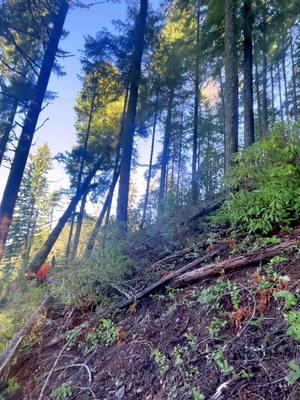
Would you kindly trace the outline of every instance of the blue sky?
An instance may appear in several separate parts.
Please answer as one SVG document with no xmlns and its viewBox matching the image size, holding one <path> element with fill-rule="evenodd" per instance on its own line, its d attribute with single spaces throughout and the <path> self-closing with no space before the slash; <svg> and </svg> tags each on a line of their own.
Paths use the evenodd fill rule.
<svg viewBox="0 0 300 400">
<path fill-rule="evenodd" d="M 65 28 L 70 34 L 60 44 L 61 48 L 71 53 L 73 55 L 60 61 L 67 75 L 59 78 L 52 74 L 49 84 L 48 89 L 57 93 L 57 97 L 45 109 L 41 114 L 39 120 L 39 126 L 46 122 L 36 133 L 32 150 L 33 153 L 37 147 L 47 142 L 53 155 L 66 150 L 70 149 L 75 142 L 75 133 L 74 128 L 75 114 L 73 109 L 76 96 L 81 86 L 78 76 L 80 72 L 80 51 L 83 47 L 84 43 L 84 37 L 88 35 L 93 35 L 98 31 L 105 28 L 111 31 L 114 30 L 112 20 L 120 19 L 125 20 L 126 14 L 127 2 L 135 2 L 136 0 L 122 0 L 118 3 L 112 3 L 100 4 L 87 9 L 78 8 L 71 10 L 67 17 Z M 51 189 L 61 186 L 67 187 L 68 183 L 62 167 L 59 163 L 54 163 L 54 170 L 50 173 Z M 142 163 L 147 161 L 148 154 L 148 147 L 146 143 L 142 143 L 138 145 Z M 3 190 L 7 175 L 7 169 L 0 170 L 0 194 Z M 154 7 L 158 6 L 160 0 L 150 0 L 150 4 Z M 139 171 L 139 179 L 140 181 L 143 171 Z M 87 4 L 89 0 L 83 1 Z"/>
</svg>

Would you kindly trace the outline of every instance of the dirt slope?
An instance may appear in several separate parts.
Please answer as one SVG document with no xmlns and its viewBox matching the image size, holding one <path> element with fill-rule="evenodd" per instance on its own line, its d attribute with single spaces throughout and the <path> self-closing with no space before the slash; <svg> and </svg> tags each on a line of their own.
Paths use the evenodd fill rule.
<svg viewBox="0 0 300 400">
<path fill-rule="evenodd" d="M 102 308 L 81 310 L 56 308 L 50 309 L 37 324 L 24 344 L 14 368 L 9 372 L 21 385 L 21 389 L 8 398 L 25 400 L 48 399 L 124 399 L 129 400 L 212 399 L 250 400 L 254 399 L 277 400 L 296 400 L 300 398 L 299 369 L 300 351 L 295 332 L 299 326 L 288 321 L 288 317 L 299 310 L 298 292 L 300 276 L 300 255 L 296 248 L 262 266 L 252 266 L 233 273 L 227 273 L 187 287 L 179 288 L 169 287 L 120 312 L 111 312 Z M 153 279 L 169 270 L 170 265 L 164 265 L 155 273 L 151 271 Z M 185 262 L 186 255 L 179 261 L 180 266 Z M 228 257 L 228 251 L 222 253 L 222 258 Z"/>
</svg>

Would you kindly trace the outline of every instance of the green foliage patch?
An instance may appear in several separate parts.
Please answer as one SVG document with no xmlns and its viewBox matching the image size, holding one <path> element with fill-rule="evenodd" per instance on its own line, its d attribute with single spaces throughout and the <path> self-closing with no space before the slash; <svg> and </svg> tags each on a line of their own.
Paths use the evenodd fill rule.
<svg viewBox="0 0 300 400">
<path fill-rule="evenodd" d="M 248 234 L 259 233 L 266 235 L 276 227 L 287 228 L 295 221 L 299 219 L 300 213 L 300 142 L 299 135 L 300 129 L 299 124 L 291 125 L 280 124 L 275 126 L 273 130 L 267 137 L 256 143 L 236 156 L 236 166 L 232 168 L 227 177 L 227 186 L 232 192 L 230 198 L 213 219 L 217 224 L 230 224 L 234 230 Z"/>
</svg>

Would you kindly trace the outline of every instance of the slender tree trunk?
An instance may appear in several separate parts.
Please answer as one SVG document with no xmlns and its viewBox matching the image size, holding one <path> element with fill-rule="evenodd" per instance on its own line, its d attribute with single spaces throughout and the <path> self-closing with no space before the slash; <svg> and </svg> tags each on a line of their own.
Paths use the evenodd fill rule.
<svg viewBox="0 0 300 400">
<path fill-rule="evenodd" d="M 233 164 L 233 156 L 238 150 L 238 71 L 237 66 L 238 62 L 236 40 L 237 40 L 236 27 L 236 8 L 237 10 L 236 0 L 225 0 L 225 91 L 226 95 L 225 110 L 225 160 L 226 171 L 228 171 Z"/>
<path fill-rule="evenodd" d="M 122 115 L 120 131 L 119 136 L 119 141 L 116 154 L 115 164 L 114 168 L 113 177 L 117 175 L 117 180 L 118 180 L 120 172 L 119 167 L 120 169 L 120 158 L 121 152 L 122 142 L 124 135 L 124 130 L 126 114 L 128 104 L 129 90 L 129 82 L 127 82 L 126 85 L 124 102 Z M 115 183 L 112 194 L 109 200 L 109 203 L 107 208 L 105 224 L 106 227 L 109 223 L 110 216 L 112 203 L 116 184 Z"/>
<path fill-rule="evenodd" d="M 141 70 L 141 64 L 144 47 L 144 39 L 146 28 L 146 23 L 148 7 L 148 0 L 140 0 L 140 11 L 137 20 L 135 32 L 135 46 L 133 54 L 130 76 L 130 90 L 128 106 L 125 123 L 124 132 L 124 137 L 122 143 L 122 153 L 120 169 L 120 177 L 118 198 L 117 207 L 117 221 L 123 229 L 127 230 L 128 216 L 128 205 L 130 178 L 131 160 L 132 156 L 135 127 L 136 110 L 137 106 L 138 92 Z"/>
<path fill-rule="evenodd" d="M 297 96 L 296 77 L 296 72 L 294 56 L 294 47 L 292 33 L 290 30 L 290 50 L 291 56 L 292 70 L 292 74 L 293 94 L 293 99 L 294 117 L 296 121 L 298 118 L 298 113 Z"/>
<path fill-rule="evenodd" d="M 118 168 L 116 172 L 113 176 L 112 182 L 103 205 L 101 211 L 97 220 L 95 226 L 89 239 L 87 245 L 85 255 L 88 256 L 90 255 L 95 245 L 96 239 L 103 222 L 106 213 L 111 203 L 115 187 L 119 177 L 120 169 Z"/>
<path fill-rule="evenodd" d="M 274 80 L 273 65 L 271 60 L 270 65 L 270 69 L 271 87 L 271 94 L 272 112 L 272 122 L 274 125 L 275 119 L 275 104 L 274 87 Z"/>
<path fill-rule="evenodd" d="M 81 200 L 81 204 L 79 212 L 77 217 L 76 228 L 74 239 L 73 247 L 72 251 L 71 258 L 74 259 L 77 257 L 78 249 L 82 227 L 84 215 L 87 199 L 87 193 L 85 193 L 82 198 Z"/>
<path fill-rule="evenodd" d="M 267 87 L 268 83 L 267 74 L 268 69 L 267 58 L 267 9 L 265 3 L 263 6 L 263 16 L 262 39 L 262 59 L 263 63 L 262 68 L 262 137 L 266 136 L 268 131 L 268 108 Z"/>
<path fill-rule="evenodd" d="M 90 187 L 90 184 L 100 167 L 101 163 L 97 162 L 94 168 L 90 172 L 80 187 L 78 191 L 72 199 L 69 205 L 65 211 L 55 227 L 52 231 L 47 239 L 41 249 L 34 258 L 30 265 L 30 270 L 37 272 L 45 261 L 50 253 L 59 236 L 70 217 L 72 213 L 76 208 L 78 203 L 83 195 L 87 193 Z"/>
<path fill-rule="evenodd" d="M 180 192 L 180 177 L 181 173 L 182 155 L 182 147 L 183 135 L 184 117 L 184 111 L 182 106 L 181 119 L 180 133 L 179 150 L 178 168 L 177 179 L 177 185 L 176 183 L 177 188 L 176 193 L 177 191 L 177 197 Z M 199 153 L 198 154 L 199 156 Z"/>
<path fill-rule="evenodd" d="M 287 84 L 286 65 L 286 61 L 285 50 L 283 46 L 282 49 L 282 54 L 281 59 L 283 76 L 285 95 L 285 102 L 284 102 L 286 117 L 288 121 L 289 119 L 289 108 L 288 91 Z"/>
<path fill-rule="evenodd" d="M 101 211 L 91 235 L 88 241 L 85 253 L 85 256 L 89 256 L 94 248 L 97 236 L 102 225 L 106 213 L 106 220 L 105 225 L 107 226 L 109 222 L 110 212 L 113 197 L 115 188 L 119 177 L 120 171 L 120 164 L 119 166 L 120 159 L 120 153 L 122 140 L 124 132 L 124 128 L 126 112 L 128 102 L 129 90 L 129 85 L 127 81 L 126 85 L 124 102 L 121 123 L 119 135 L 119 140 L 118 145 L 116 151 L 116 155 L 114 168 L 112 180 L 109 190 Z"/>
<path fill-rule="evenodd" d="M 277 60 L 277 66 L 278 84 L 279 97 L 280 105 L 280 114 L 281 122 L 285 121 L 284 120 L 283 113 L 283 106 L 282 93 L 281 80 L 281 76 L 280 69 L 279 60 Z"/>
<path fill-rule="evenodd" d="M 222 130 L 223 134 L 224 150 L 225 150 L 226 137 L 225 126 L 225 102 L 224 85 L 222 77 L 222 72 L 221 67 L 219 71 L 219 75 L 221 94 L 221 103 L 222 121 Z M 223 165 L 224 173 L 226 170 L 226 158 L 224 154 L 224 160 Z M 200 155 L 199 157 L 199 166 L 200 164 Z"/>
<path fill-rule="evenodd" d="M 14 122 L 17 111 L 18 105 L 18 100 L 14 100 L 12 106 L 8 121 L 3 121 L 3 128 L 0 133 L 0 166 L 1 166 L 7 146 L 9 139 L 10 134 L 13 127 Z"/>
<path fill-rule="evenodd" d="M 166 188 L 167 172 L 167 168 L 169 160 L 169 156 L 171 137 L 172 113 L 174 97 L 175 90 L 173 86 L 169 90 L 169 91 L 166 122 L 164 138 L 163 149 L 161 161 L 161 174 L 160 178 L 159 197 L 159 211 L 162 209 L 164 196 L 165 196 Z"/>
<path fill-rule="evenodd" d="M 75 210 L 74 210 L 71 215 L 70 223 L 70 227 L 67 244 L 66 248 L 66 252 L 65 255 L 67 259 L 68 257 L 69 259 L 71 250 L 73 235 L 73 233 L 75 221 Z"/>
<path fill-rule="evenodd" d="M 253 65 L 253 47 L 252 38 L 253 28 L 252 7 L 252 0 L 245 0 L 243 8 L 244 14 L 244 27 L 243 31 L 244 35 L 244 147 L 246 148 L 253 144 L 255 140 L 254 129 L 254 122 L 253 99 L 253 71 L 252 73 Z"/>
<path fill-rule="evenodd" d="M 88 144 L 90 135 L 92 121 L 94 113 L 96 98 L 97 84 L 96 82 L 93 90 L 91 106 L 89 115 L 87 128 L 84 140 L 83 153 L 81 158 L 80 167 L 79 171 L 78 176 L 76 191 L 78 191 L 81 184 L 83 173 L 84 166 L 86 157 Z M 84 196 L 81 203 L 81 207 L 77 219 L 73 246 L 72 243 L 72 233 L 70 230 L 70 248 L 72 248 L 71 255 L 71 259 L 75 259 L 77 252 L 77 248 L 79 243 L 82 225 L 83 215 L 85 207 L 86 201 L 86 196 Z M 74 219 L 75 217 L 75 210 L 74 212 Z M 73 224 L 74 227 L 74 221 Z"/>
<path fill-rule="evenodd" d="M 63 31 L 63 27 L 68 9 L 68 1 L 61 0 L 58 13 L 54 21 L 54 25 L 50 37 L 44 57 L 32 99 L 24 123 L 20 138 L 16 150 L 14 158 L 3 196 L 0 208 L 0 263 L 5 249 L 5 245 L 12 220 L 14 209 L 27 160 L 36 128 L 37 123 L 53 66 L 58 47 L 59 42 Z"/>
<path fill-rule="evenodd" d="M 195 205 L 197 202 L 199 193 L 197 175 L 197 161 L 198 139 L 198 134 L 199 112 L 199 97 L 200 65 L 200 0 L 197 0 L 196 7 L 197 23 L 196 36 L 196 46 L 195 69 L 195 85 L 194 108 L 194 116 L 193 139 L 192 166 L 192 200 Z"/>
<path fill-rule="evenodd" d="M 259 138 L 263 137 L 262 136 L 262 127 L 261 108 L 260 87 L 259 75 L 258 66 L 258 62 L 256 57 L 255 60 L 255 78 L 256 94 L 257 110 L 258 126 Z"/>
<path fill-rule="evenodd" d="M 149 168 L 147 178 L 147 183 L 146 188 L 145 199 L 143 207 L 143 212 L 140 227 L 140 229 L 143 229 L 146 217 L 146 215 L 148 204 L 150 187 L 152 171 L 153 163 L 154 148 L 155 142 L 156 130 L 158 111 L 159 89 L 160 88 L 157 88 L 155 104 L 154 117 L 153 127 L 152 134 L 151 150 L 150 153 Z"/>
</svg>

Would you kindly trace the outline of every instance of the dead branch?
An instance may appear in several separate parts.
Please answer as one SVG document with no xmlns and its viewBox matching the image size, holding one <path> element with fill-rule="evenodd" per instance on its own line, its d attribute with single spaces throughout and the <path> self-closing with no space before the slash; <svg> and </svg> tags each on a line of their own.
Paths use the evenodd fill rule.
<svg viewBox="0 0 300 400">
<path fill-rule="evenodd" d="M 56 358 L 54 363 L 44 383 L 39 396 L 38 399 L 38 400 L 42 400 L 44 395 L 44 392 L 53 373 L 63 353 L 69 344 L 70 342 L 70 340 L 68 340 L 63 347 Z"/>
<path fill-rule="evenodd" d="M 269 247 L 268 247 L 261 251 L 248 255 L 244 255 L 233 257 L 217 263 L 210 264 L 192 271 L 181 274 L 173 279 L 175 285 L 187 284 L 207 278 L 217 274 L 221 274 L 229 270 L 234 270 L 252 265 L 252 264 L 266 261 L 279 254 L 286 250 L 299 245 L 300 241 L 299 239 L 293 239 L 284 241 L 279 244 Z"/>
<path fill-rule="evenodd" d="M 90 385 L 92 382 L 92 374 L 90 368 L 85 363 L 81 363 L 79 364 L 71 364 L 60 367 L 54 370 L 56 371 L 53 372 L 56 372 L 70 368 L 85 368 L 88 374 L 88 380 Z"/>
<path fill-rule="evenodd" d="M 137 295 L 119 304 L 117 308 L 124 308 L 132 304 L 137 300 L 147 295 L 164 286 L 176 278 L 188 271 L 194 268 L 199 267 L 202 263 L 206 262 L 210 259 L 217 255 L 219 255 L 223 247 L 222 248 L 211 252 L 189 263 L 176 271 L 172 271 L 165 275 L 158 281 L 152 284 L 136 294 Z"/>
<path fill-rule="evenodd" d="M 0 355 L 0 376 L 2 376 L 3 372 L 8 365 L 15 354 L 19 346 L 24 338 L 30 331 L 32 327 L 38 316 L 42 313 L 49 303 L 52 297 L 47 296 L 39 307 L 33 315 L 29 320 L 23 327 L 16 336 L 11 342 L 7 349 Z"/>
</svg>

